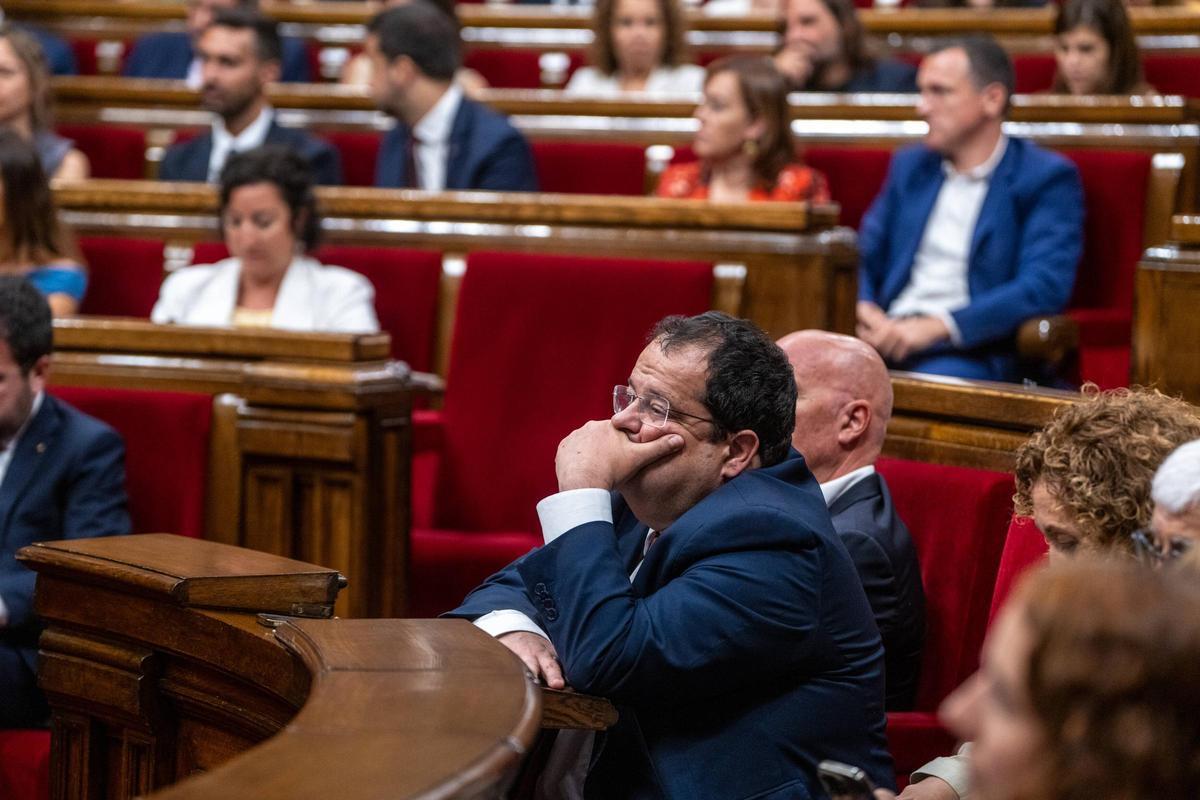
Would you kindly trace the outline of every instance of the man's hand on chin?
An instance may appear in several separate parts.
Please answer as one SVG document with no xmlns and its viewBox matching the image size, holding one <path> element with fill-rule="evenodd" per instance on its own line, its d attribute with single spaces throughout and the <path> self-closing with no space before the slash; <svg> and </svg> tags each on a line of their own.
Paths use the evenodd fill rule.
<svg viewBox="0 0 1200 800">
<path fill-rule="evenodd" d="M 521 659 L 534 678 L 541 681 L 549 688 L 558 689 L 567 688 L 553 643 L 536 633 L 524 631 L 515 631 L 498 636 L 498 641 L 505 645 Z"/>
<path fill-rule="evenodd" d="M 670 434 L 645 442 L 634 441 L 624 432 L 618 429 L 608 420 L 588 422 L 561 441 L 556 454 L 556 471 L 560 491 L 584 488 L 597 488 L 611 490 L 631 477 L 648 465 L 681 449 L 684 444 L 683 436 Z"/>
</svg>

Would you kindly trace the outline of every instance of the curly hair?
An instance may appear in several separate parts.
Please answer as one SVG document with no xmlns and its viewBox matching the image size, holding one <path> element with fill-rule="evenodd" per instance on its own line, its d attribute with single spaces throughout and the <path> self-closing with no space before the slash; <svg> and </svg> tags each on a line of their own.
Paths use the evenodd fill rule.
<svg viewBox="0 0 1200 800">
<path fill-rule="evenodd" d="M 1154 572 L 1129 562 L 1083 558 L 1033 573 L 1016 591 L 1014 601 L 1031 641 L 1026 682 L 1030 704 L 1044 737 L 1039 756 L 1017 796 L 1025 800 L 1181 800 L 1195 797 L 1200 781 L 1200 671 L 1194 667 L 1200 656 L 1200 581 L 1181 571 Z"/>
<path fill-rule="evenodd" d="M 1032 516 L 1032 489 L 1040 482 L 1070 514 L 1090 547 L 1132 551 L 1131 533 L 1148 525 L 1152 511 L 1151 482 L 1158 466 L 1177 446 L 1200 436 L 1200 409 L 1151 389 L 1136 388 L 1101 391 L 1093 384 L 1086 384 L 1081 401 L 1059 409 L 1050 422 L 1021 446 L 1016 455 L 1016 510 L 1019 515 Z"/>
</svg>

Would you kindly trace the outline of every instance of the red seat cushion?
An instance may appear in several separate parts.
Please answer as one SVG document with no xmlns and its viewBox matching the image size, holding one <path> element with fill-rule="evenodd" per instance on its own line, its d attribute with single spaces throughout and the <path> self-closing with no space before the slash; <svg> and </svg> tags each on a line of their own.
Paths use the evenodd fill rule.
<svg viewBox="0 0 1200 800">
<path fill-rule="evenodd" d="M 544 51 L 533 49 L 503 48 L 482 48 L 469 50 L 464 59 L 464 66 L 480 73 L 491 87 L 502 88 L 536 89 L 542 87 L 540 58 Z M 584 53 L 577 50 L 567 51 L 569 62 L 566 79 L 585 61 Z"/>
<path fill-rule="evenodd" d="M 427 612 L 448 610 L 462 601 L 462 587 L 471 587 L 540 539 L 534 506 L 539 499 L 555 491 L 554 454 L 561 438 L 587 420 L 610 417 L 612 385 L 624 382 L 654 324 L 669 313 L 693 314 L 709 308 L 713 274 L 710 264 L 499 253 L 471 253 L 460 291 L 444 409 L 440 415 L 429 415 L 428 424 L 444 423 L 440 431 L 419 433 L 421 440 L 440 444 L 435 489 L 414 475 L 414 488 L 435 498 L 432 511 L 414 496 L 417 513 L 430 517 L 436 532 L 413 531 L 413 608 Z M 421 562 L 421 553 L 435 559 L 431 565 Z"/>
<path fill-rule="evenodd" d="M 840 205 L 839 224 L 858 229 L 863 215 L 884 185 L 893 150 L 878 148 L 837 147 L 808 147 L 803 152 L 805 161 L 826 176 L 833 200 Z"/>
<path fill-rule="evenodd" d="M 1021 53 L 1013 56 L 1013 62 L 1016 92 L 1020 94 L 1036 93 L 1049 91 L 1053 86 L 1057 67 L 1054 55 L 1045 53 Z"/>
<path fill-rule="evenodd" d="M 645 149 L 637 144 L 592 142 L 537 141 L 531 144 L 540 186 L 544 192 L 640 196 L 645 193 Z"/>
<path fill-rule="evenodd" d="M 1146 80 L 1161 94 L 1180 95 L 1192 98 L 1200 97 L 1200 56 L 1193 54 L 1143 54 L 1143 64 Z"/>
<path fill-rule="evenodd" d="M 1045 561 L 1048 551 L 1048 543 L 1031 519 L 1026 517 L 1014 517 L 1007 533 L 996 580 L 989 616 L 989 625 L 995 617 L 1022 575 L 1031 568 Z"/>
<path fill-rule="evenodd" d="M 374 132 L 328 131 L 321 134 L 339 153 L 342 166 L 344 185 L 370 187 L 375 185 L 375 171 L 382 134 Z"/>
<path fill-rule="evenodd" d="M 49 788 L 49 770 L 50 734 L 48 730 L 0 730 L 0 798 L 7 800 L 48 800 L 50 795 Z"/>
<path fill-rule="evenodd" d="M 50 386 L 51 393 L 82 411 L 110 425 L 124 438 L 126 449 L 126 487 L 134 533 L 167 532 L 198 538 L 203 537 L 209 448 L 213 399 L 207 394 L 66 386 Z"/>
<path fill-rule="evenodd" d="M 85 314 L 148 318 L 158 296 L 164 269 L 164 246 L 162 241 L 144 240 L 113 237 L 84 237 L 79 242 L 89 273 L 88 288 L 80 310 Z"/>
<path fill-rule="evenodd" d="M 91 125 L 57 125 L 57 133 L 74 141 L 76 146 L 90 160 L 92 178 L 143 180 L 146 176 L 146 143 L 145 132 L 138 129 L 101 124 Z"/>
</svg>

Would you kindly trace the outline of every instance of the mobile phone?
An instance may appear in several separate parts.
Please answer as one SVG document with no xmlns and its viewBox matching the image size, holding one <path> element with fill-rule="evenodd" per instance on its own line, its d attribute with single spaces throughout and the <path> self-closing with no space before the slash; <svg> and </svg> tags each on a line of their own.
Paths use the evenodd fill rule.
<svg viewBox="0 0 1200 800">
<path fill-rule="evenodd" d="M 818 776 L 822 785 L 833 800 L 874 800 L 875 787 L 861 768 L 831 760 L 822 760 L 818 766 Z"/>
</svg>

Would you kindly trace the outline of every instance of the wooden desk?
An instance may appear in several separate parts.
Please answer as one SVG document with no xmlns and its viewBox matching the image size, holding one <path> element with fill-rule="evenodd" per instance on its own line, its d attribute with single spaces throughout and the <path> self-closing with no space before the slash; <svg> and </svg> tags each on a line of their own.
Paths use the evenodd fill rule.
<svg viewBox="0 0 1200 800">
<path fill-rule="evenodd" d="M 252 332 L 155 326 L 141 320 L 74 318 L 55 322 L 54 380 L 56 384 L 186 391 L 214 395 L 206 523 L 208 540 L 329 564 L 353 581 L 338 603 L 338 613 L 349 616 L 401 616 L 404 612 L 407 580 L 410 410 L 409 373 L 405 365 L 387 361 L 387 336 Z"/>
<path fill-rule="evenodd" d="M 729 265 L 729 271 L 745 273 L 744 283 L 731 282 L 731 296 L 717 298 L 714 307 L 751 318 L 775 336 L 806 327 L 853 331 L 857 258 L 853 231 L 836 227 L 836 206 L 809 208 L 801 204 L 724 205 L 693 201 L 518 193 L 442 193 L 354 188 L 317 188 L 328 241 L 433 248 L 454 255 L 482 249 L 709 261 Z M 216 238 L 216 192 L 207 185 L 145 182 L 91 181 L 58 187 L 55 194 L 68 222 L 82 235 L 161 236 L 185 242 Z M 452 301 L 442 307 L 443 354 L 453 316 Z"/>
<path fill-rule="evenodd" d="M 1191 402 L 1200 404 L 1200 318 L 1195 310 L 1200 306 L 1200 216 L 1176 216 L 1173 221 L 1170 243 L 1147 250 L 1138 268 L 1135 289 L 1135 311 L 1133 341 L 1133 375 L 1135 383 L 1154 386 L 1167 393 L 1180 395 Z"/>
<path fill-rule="evenodd" d="M 173 800 L 209 798 L 475 798 L 503 796 L 543 720 L 541 694 L 515 656 L 469 623 L 454 621 L 355 620 L 278 617 L 264 626 L 256 613 L 308 608 L 317 614 L 330 612 L 340 577 L 332 570 L 224 545 L 161 534 L 45 543 L 24 548 L 18 557 L 38 574 L 36 611 L 48 624 L 40 644 L 40 681 L 53 707 L 52 796 L 56 800 L 129 797 L 149 793 Z M 586 698 L 597 711 L 590 723 L 611 724 L 611 706 Z"/>
</svg>

